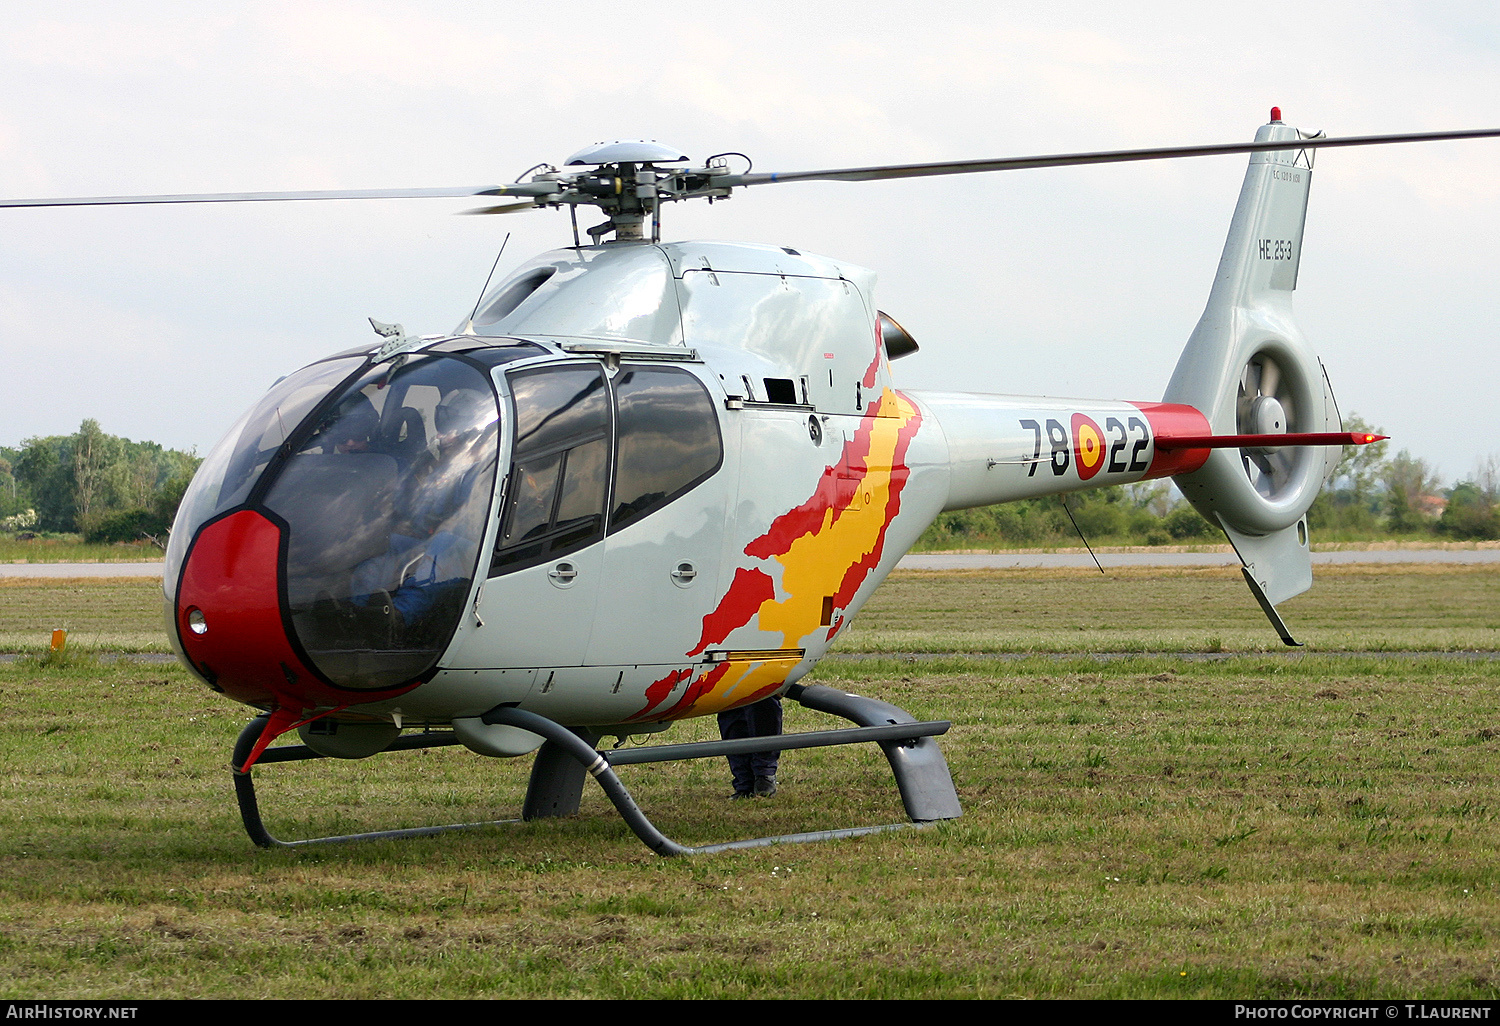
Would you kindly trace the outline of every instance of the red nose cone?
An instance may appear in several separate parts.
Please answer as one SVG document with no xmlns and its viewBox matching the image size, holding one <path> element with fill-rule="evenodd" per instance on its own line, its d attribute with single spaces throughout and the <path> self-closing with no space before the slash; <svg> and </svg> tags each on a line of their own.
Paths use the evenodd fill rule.
<svg viewBox="0 0 1500 1026">
<path fill-rule="evenodd" d="M 279 528 L 261 514 L 245 509 L 203 528 L 184 566 L 176 607 L 177 626 L 183 649 L 199 672 L 230 696 L 245 703 L 298 709 L 317 705 L 323 686 L 292 649 L 282 622 L 278 589 Z"/>
</svg>

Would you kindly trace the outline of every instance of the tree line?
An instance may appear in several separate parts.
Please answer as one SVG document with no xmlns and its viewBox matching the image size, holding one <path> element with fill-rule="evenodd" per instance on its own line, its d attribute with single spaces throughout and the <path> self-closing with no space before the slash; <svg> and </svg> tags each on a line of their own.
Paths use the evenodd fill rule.
<svg viewBox="0 0 1500 1026">
<path fill-rule="evenodd" d="M 96 420 L 86 419 L 73 435 L 29 438 L 16 447 L 0 446 L 0 526 L 13 532 L 78 533 L 91 542 L 140 541 L 147 538 L 163 544 L 183 494 L 201 460 L 195 453 L 167 449 L 155 442 L 138 442 L 105 433 Z"/>
<path fill-rule="evenodd" d="M 1345 447 L 1343 457 L 1309 514 L 1309 526 L 1315 531 L 1384 533 L 1403 536 L 1427 534 L 1459 540 L 1500 538 L 1500 457 L 1492 454 L 1480 460 L 1470 476 L 1444 489 L 1434 467 L 1404 449 L 1390 457 L 1387 440 L 1365 446 Z M 1349 418 L 1347 431 L 1383 433 L 1382 429 L 1365 424 L 1358 416 Z"/>
</svg>

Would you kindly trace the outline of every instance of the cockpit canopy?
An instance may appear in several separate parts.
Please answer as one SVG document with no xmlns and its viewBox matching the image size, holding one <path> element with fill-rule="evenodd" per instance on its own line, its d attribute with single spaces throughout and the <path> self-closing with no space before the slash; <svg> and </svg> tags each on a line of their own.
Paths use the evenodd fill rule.
<svg viewBox="0 0 1500 1026">
<path fill-rule="evenodd" d="M 309 665 L 336 687 L 379 690 L 407 683 L 433 667 L 458 623 L 460 607 L 474 580 L 493 497 L 501 412 L 488 370 L 498 361 L 542 354 L 540 347 L 518 342 L 511 347 L 488 347 L 476 356 L 431 352 L 410 354 L 404 362 L 369 365 L 362 357 L 337 358 L 312 365 L 284 379 L 231 431 L 205 462 L 183 502 L 168 554 L 167 587 L 177 580 L 191 540 L 202 526 L 239 509 L 254 509 L 275 524 L 282 533 L 284 608 L 289 634 Z"/>
<path fill-rule="evenodd" d="M 437 342 L 395 361 L 374 363 L 368 354 L 333 356 L 279 381 L 208 456 L 184 499 L 168 552 L 165 586 L 175 606 L 184 652 L 210 681 L 230 658 L 211 647 L 216 637 L 192 639 L 191 611 L 177 600 L 187 566 L 198 614 L 214 620 L 255 607 L 282 627 L 297 662 L 334 689 L 389 692 L 427 679 L 455 634 L 477 575 L 502 576 L 564 556 L 631 526 L 707 480 L 722 465 L 723 449 L 715 403 L 704 383 L 686 367 L 630 358 L 609 366 L 595 358 L 567 358 L 539 343 L 473 336 Z M 232 541 L 213 542 L 214 555 L 194 561 L 196 538 L 225 533 L 214 524 L 237 517 L 271 539 L 259 573 L 265 583 L 253 597 L 236 584 Z M 496 540 L 483 552 L 499 474 L 506 474 Z M 494 385 L 496 366 L 521 363 Z M 246 680 L 266 671 L 245 667 Z"/>
</svg>

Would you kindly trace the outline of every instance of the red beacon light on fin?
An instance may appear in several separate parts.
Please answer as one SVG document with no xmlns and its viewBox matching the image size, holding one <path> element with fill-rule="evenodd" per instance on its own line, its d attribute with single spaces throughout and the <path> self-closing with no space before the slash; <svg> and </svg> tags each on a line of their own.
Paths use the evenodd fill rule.
<svg viewBox="0 0 1500 1026">
<path fill-rule="evenodd" d="M 1270 121 L 1273 123 L 1280 123 L 1282 120 L 1282 114 L 1280 106 L 1272 106 L 1270 113 Z"/>
</svg>

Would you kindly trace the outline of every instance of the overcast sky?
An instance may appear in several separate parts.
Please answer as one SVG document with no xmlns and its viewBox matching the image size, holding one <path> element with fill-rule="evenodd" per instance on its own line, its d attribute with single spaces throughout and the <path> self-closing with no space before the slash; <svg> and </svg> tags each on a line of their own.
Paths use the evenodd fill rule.
<svg viewBox="0 0 1500 1026">
<path fill-rule="evenodd" d="M 742 150 L 764 171 L 1250 139 L 1275 104 L 1291 124 L 1336 135 L 1500 126 L 1500 7 L 1487 3 L 997 3 L 300 3 L 0 3 L 0 193 L 8 197 L 493 184 L 604 138 L 656 137 L 697 156 Z M 111 433 L 205 451 L 275 378 L 315 358 L 371 338 L 367 315 L 421 332 L 448 331 L 467 314 L 507 231 L 503 269 L 570 240 L 564 211 L 462 218 L 463 199 L 234 206 L 0 211 L 1 444 L 74 431 L 89 416 Z M 667 209 L 666 237 L 733 239 L 792 246 L 869 266 L 882 277 L 876 301 L 915 334 L 923 350 L 894 367 L 903 386 L 1157 400 L 1205 301 L 1247 159 L 1221 156 L 1147 165 L 1028 171 L 912 182 L 798 184 L 743 190 L 727 203 Z M 1296 305 L 1302 328 L 1327 365 L 1342 408 L 1382 427 L 1452 482 L 1500 447 L 1500 172 L 1500 141 L 1328 151 L 1316 163 Z"/>
</svg>

